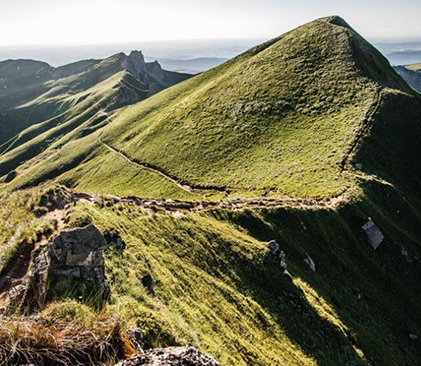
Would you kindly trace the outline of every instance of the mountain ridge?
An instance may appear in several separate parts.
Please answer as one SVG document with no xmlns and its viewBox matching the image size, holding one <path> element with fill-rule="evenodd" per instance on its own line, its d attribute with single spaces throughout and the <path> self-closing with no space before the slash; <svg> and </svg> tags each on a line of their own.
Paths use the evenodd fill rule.
<svg viewBox="0 0 421 366">
<path fill-rule="evenodd" d="M 33 140 L 40 133 L 48 133 L 55 137 L 53 129 L 62 130 L 59 126 L 67 123 L 71 125 L 70 129 L 94 119 L 95 114 L 102 110 L 109 111 L 141 100 L 171 85 L 189 77 L 189 75 L 164 71 L 158 63 L 146 64 L 141 52 L 135 52 L 128 56 L 119 54 L 107 58 L 103 60 L 88 60 L 54 68 L 45 63 L 25 60 L 0 62 L 0 153 L 4 155 L 31 141 L 40 149 L 46 148 Z M 21 73 L 23 64 L 30 76 Z M 18 159 L 22 159 L 23 154 L 18 152 Z M 35 156 L 33 152 L 24 159 Z M 133 76 L 131 72 L 138 73 Z"/>
</svg>

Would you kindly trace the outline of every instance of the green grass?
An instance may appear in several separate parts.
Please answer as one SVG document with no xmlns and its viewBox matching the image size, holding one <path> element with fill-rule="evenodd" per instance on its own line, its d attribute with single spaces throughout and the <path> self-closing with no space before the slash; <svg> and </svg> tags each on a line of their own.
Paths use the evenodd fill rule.
<svg viewBox="0 0 421 366">
<path fill-rule="evenodd" d="M 353 174 L 344 174 L 344 169 L 353 171 L 354 156 L 370 129 L 376 122 L 376 113 L 387 106 L 383 100 L 396 90 L 403 94 L 414 95 L 412 91 L 392 69 L 385 58 L 341 19 L 333 17 L 316 20 L 267 43 L 250 50 L 220 66 L 166 90 L 142 102 L 116 112 L 97 125 L 95 113 L 113 98 L 102 99 L 92 106 L 86 107 L 87 100 L 81 103 L 84 111 L 71 120 L 52 129 L 0 157 L 0 172 L 7 173 L 16 168 L 17 177 L 3 189 L 29 186 L 51 179 L 94 192 L 151 197 L 194 199 L 204 199 L 210 192 L 199 192 L 193 195 L 182 192 L 170 182 L 144 171 L 138 176 L 139 168 L 123 162 L 122 174 L 115 178 L 116 169 L 112 162 L 120 160 L 98 146 L 97 137 L 100 133 L 104 142 L 123 151 L 133 159 L 157 167 L 180 181 L 198 186 L 227 188 L 233 197 L 249 197 L 264 194 L 276 197 L 292 196 L 314 198 L 327 198 L 340 195 L 356 186 Z M 112 83 L 112 78 L 98 86 L 101 95 L 106 94 Z M 50 139 L 58 139 L 48 149 L 43 145 Z M 98 163 L 110 162 L 98 169 L 93 166 Z M 20 163 L 33 157 L 26 165 Z M 79 138 L 93 132 L 91 137 Z"/>
<path fill-rule="evenodd" d="M 59 182 L 72 188 L 77 191 L 104 194 L 109 194 L 125 196 L 141 196 L 150 198 L 171 197 L 182 200 L 194 200 L 202 196 L 184 191 L 175 184 L 158 174 L 129 163 L 122 157 L 108 150 L 99 156 L 80 165 L 75 169 L 60 176 Z"/>
<path fill-rule="evenodd" d="M 27 246 L 37 241 L 39 237 L 49 231 L 51 232 L 54 227 L 54 221 L 36 217 L 34 210 L 37 206 L 42 190 L 28 190 L 4 194 L 0 198 L 0 274 L 4 274 L 4 271 L 8 269 Z"/>
<path fill-rule="evenodd" d="M 152 214 L 133 205 L 121 205 L 110 207 L 82 204 L 72 207 L 70 214 L 71 221 L 87 214 L 101 230 L 117 230 L 128 245 L 123 253 L 110 250 L 107 254 L 106 267 L 113 294 L 109 310 L 118 312 L 127 326 L 144 326 L 148 346 L 183 344 L 192 344 L 213 355 L 224 365 L 314 365 L 358 365 L 373 364 L 386 365 L 417 364 L 417 356 L 407 334 L 420 332 L 420 297 L 414 277 L 420 269 L 417 261 L 409 263 L 399 254 L 401 245 L 405 246 L 412 259 L 419 255 L 420 235 L 418 225 L 421 216 L 418 208 L 403 202 L 393 187 L 374 182 L 366 182 L 366 195 L 361 200 L 333 209 L 282 208 L 269 210 L 256 209 L 237 212 L 218 210 L 176 218 L 163 214 Z M 384 232 L 386 240 L 376 252 L 372 250 L 361 229 L 368 217 L 372 218 Z M 282 275 L 277 258 L 271 256 L 266 246 L 270 239 L 276 239 L 286 253 L 289 275 Z M 141 278 L 149 273 L 156 283 L 156 298 L 150 297 L 140 284 Z M 303 261 L 308 255 L 316 262 L 316 272 L 310 271 Z M 399 205 L 401 212 L 395 210 Z"/>
<path fill-rule="evenodd" d="M 115 116 L 111 125 L 105 129 L 104 140 L 139 160 L 156 165 L 185 181 L 197 184 L 245 189 L 279 190 L 290 195 L 313 197 L 326 197 L 339 194 L 345 189 L 347 184 L 341 175 L 342 163 L 366 123 L 365 118 L 377 100 L 381 87 L 394 86 L 408 92 L 409 88 L 394 72 L 378 52 L 351 30 L 323 19 L 303 26 L 285 35 L 266 48 L 248 52 L 219 67 L 172 88 L 144 102 L 128 108 Z M 377 69 L 381 66 L 390 79 L 387 83 Z M 371 55 L 373 59 L 369 69 L 367 58 Z M 358 57 L 354 57 L 354 48 L 358 49 Z"/>
<path fill-rule="evenodd" d="M 5 61 L 0 63 L 0 176 L 9 173 L 23 162 L 35 157 L 58 140 L 63 144 L 78 137 L 78 133 L 85 134 L 91 132 L 95 114 L 105 109 L 110 111 L 147 98 L 149 85 L 145 85 L 124 69 L 122 65 L 125 54 L 118 54 L 102 60 L 92 61 L 83 61 L 57 68 L 52 67 L 44 63 L 28 60 Z M 165 72 L 164 85 L 158 84 L 151 78 L 150 83 L 154 85 L 154 92 L 167 86 L 185 80 L 189 75 Z"/>
</svg>

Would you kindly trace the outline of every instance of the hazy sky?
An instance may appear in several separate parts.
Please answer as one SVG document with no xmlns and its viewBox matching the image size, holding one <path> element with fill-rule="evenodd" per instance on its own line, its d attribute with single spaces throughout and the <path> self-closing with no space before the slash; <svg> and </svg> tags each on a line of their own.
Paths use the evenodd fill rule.
<svg viewBox="0 0 421 366">
<path fill-rule="evenodd" d="M 421 0 L 355 0 L 351 1 L 335 0 L 312 1 L 308 0 L 136 0 L 0 0 L 0 45 L 52 44 L 56 45 L 110 43 L 183 39 L 215 39 L 268 38 L 276 36 L 301 24 L 322 16 L 337 14 L 342 16 L 365 37 L 421 37 Z"/>
</svg>

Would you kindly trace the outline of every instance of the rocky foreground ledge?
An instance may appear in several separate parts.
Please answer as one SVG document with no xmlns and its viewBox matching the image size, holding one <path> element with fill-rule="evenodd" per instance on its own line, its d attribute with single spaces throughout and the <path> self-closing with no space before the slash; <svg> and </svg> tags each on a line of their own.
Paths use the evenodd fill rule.
<svg viewBox="0 0 421 366">
<path fill-rule="evenodd" d="M 187 346 L 188 347 L 179 347 L 157 348 L 145 351 L 145 353 L 134 356 L 129 359 L 120 362 L 115 366 L 141 366 L 139 365 L 148 366 L 219 366 L 219 364 L 213 357 L 205 355 L 198 351 L 196 348 Z"/>
</svg>

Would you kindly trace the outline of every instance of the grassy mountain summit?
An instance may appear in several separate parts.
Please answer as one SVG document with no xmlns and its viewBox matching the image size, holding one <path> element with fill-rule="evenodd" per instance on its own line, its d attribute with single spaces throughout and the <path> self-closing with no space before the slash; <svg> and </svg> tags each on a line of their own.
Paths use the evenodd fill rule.
<svg viewBox="0 0 421 366">
<path fill-rule="evenodd" d="M 264 45 L 258 47 L 211 71 L 168 91 L 162 104 L 163 95 L 126 110 L 113 118 L 113 122 L 104 132 L 103 139 L 138 159 L 158 166 L 185 181 L 197 184 L 233 188 L 279 190 L 293 195 L 316 196 L 338 195 L 346 184 L 340 173 L 352 147 L 379 103 L 381 92 L 387 88 L 412 94 L 408 87 L 392 70 L 385 59 L 372 47 L 336 18 L 327 18 L 310 23 Z"/>
<path fill-rule="evenodd" d="M 254 48 L 217 67 L 164 90 L 144 100 L 121 108 L 121 87 L 143 91 L 148 80 L 169 80 L 156 64 L 142 65 L 140 54 L 117 55 L 102 61 L 91 61 L 73 66 L 91 77 L 73 79 L 72 67 L 60 71 L 68 98 L 83 98 L 71 108 L 73 119 L 62 121 L 59 116 L 23 130 L 5 145 L 0 160 L 0 284 L 2 276 L 13 274 L 18 263 L 26 262 L 31 269 L 31 249 L 59 234 L 60 229 L 94 224 L 105 237 L 120 237 L 119 246 L 111 245 L 104 251 L 106 276 L 111 288 L 110 298 L 100 312 L 83 297 L 77 299 L 91 307 L 87 311 L 58 286 L 57 295 L 39 313 L 39 333 L 49 332 L 52 314 L 56 313 L 62 327 L 67 321 L 88 330 L 118 316 L 120 331 L 105 335 L 126 345 L 124 327 L 142 327 L 145 348 L 190 344 L 215 357 L 223 365 L 419 365 L 421 326 L 421 280 L 420 183 L 421 98 L 391 67 L 384 57 L 338 16 L 313 21 Z M 18 341 L 19 331 L 9 332 L 10 325 L 0 322 L 0 356 Z M 270 240 L 276 240 L 285 256 L 287 271 L 280 269 L 280 256 L 267 249 Z M 36 336 L 35 348 L 57 351 L 58 346 Z M 30 75 L 47 65 L 35 63 L 27 66 Z M 35 95 L 22 94 L 22 103 L 33 105 Z M 110 70 L 111 76 L 98 83 L 103 70 Z M 364 232 L 375 224 L 375 240 Z M 32 329 L 32 317 L 26 326 L 14 325 L 17 329 Z M 6 99 L 10 109 L 27 108 L 13 105 L 13 98 Z M 56 97 L 56 89 L 52 88 L 47 99 Z M 45 101 L 44 91 L 37 100 Z M 18 96 L 22 89 L 13 87 Z M 0 293 L 0 306 L 5 294 Z"/>
</svg>

